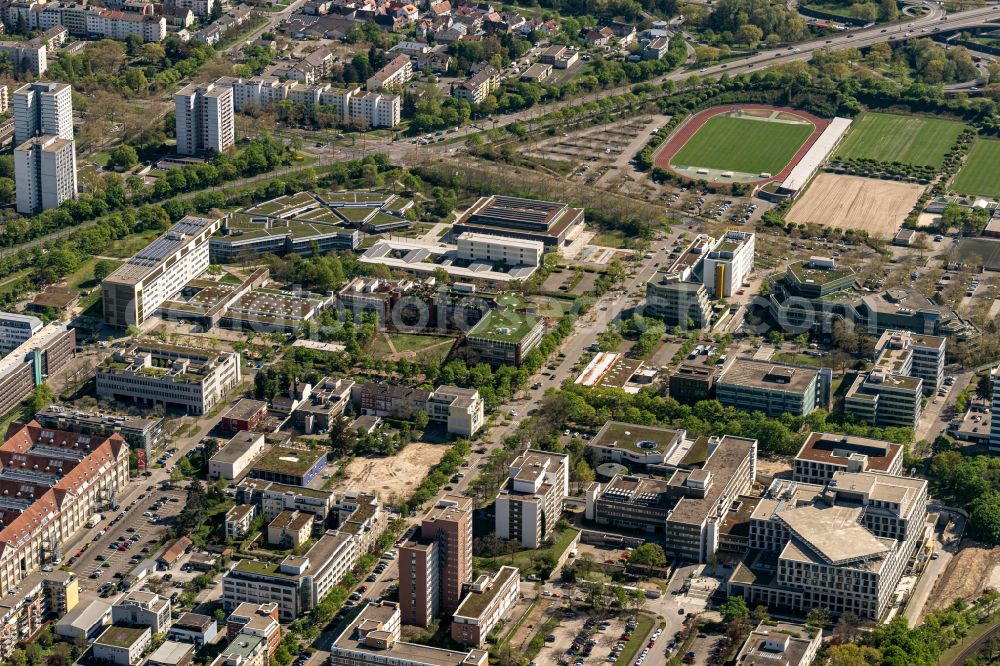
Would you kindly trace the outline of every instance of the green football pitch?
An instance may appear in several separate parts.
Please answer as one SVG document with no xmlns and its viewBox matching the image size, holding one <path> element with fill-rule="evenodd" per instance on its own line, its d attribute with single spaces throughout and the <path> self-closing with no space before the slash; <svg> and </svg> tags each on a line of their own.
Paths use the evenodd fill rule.
<svg viewBox="0 0 1000 666">
<path fill-rule="evenodd" d="M 963 122 L 941 119 L 867 112 L 857 118 L 843 143 L 834 156 L 838 159 L 849 159 L 854 158 L 871 159 L 883 162 L 896 162 L 918 166 L 940 167 L 946 155 L 966 126 Z"/>
<path fill-rule="evenodd" d="M 797 124 L 724 116 L 718 115 L 707 120 L 670 160 L 673 165 L 757 174 L 762 173 L 778 174 L 787 165 L 798 150 L 814 131 L 813 124 Z"/>
<path fill-rule="evenodd" d="M 952 189 L 958 193 L 996 197 L 1000 197 L 1000 140 L 981 139 L 974 144 L 966 160 L 953 182 Z"/>
</svg>

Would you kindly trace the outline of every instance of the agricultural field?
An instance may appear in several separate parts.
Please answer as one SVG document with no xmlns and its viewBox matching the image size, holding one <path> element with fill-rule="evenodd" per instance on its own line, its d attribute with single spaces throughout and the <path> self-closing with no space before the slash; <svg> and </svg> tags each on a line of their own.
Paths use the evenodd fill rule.
<svg viewBox="0 0 1000 666">
<path fill-rule="evenodd" d="M 707 120 L 670 160 L 672 164 L 755 174 L 764 173 L 776 174 L 781 172 L 815 129 L 812 124 L 781 122 L 716 115 Z"/>
<path fill-rule="evenodd" d="M 952 184 L 952 190 L 958 193 L 994 197 L 1000 197 L 1000 140 L 981 139 L 974 144 L 964 165 L 958 173 Z"/>
<path fill-rule="evenodd" d="M 857 159 L 869 159 L 885 162 L 896 162 L 918 166 L 940 167 L 946 155 L 966 127 L 964 123 L 944 119 L 865 112 L 855 120 L 846 138 L 833 157 L 840 160 Z"/>
<path fill-rule="evenodd" d="M 865 230 L 871 237 L 889 239 L 915 204 L 923 189 L 921 185 L 827 173 L 820 173 L 813 181 L 792 207 L 786 217 L 787 221 L 796 224 L 811 224 L 839 229 Z"/>
</svg>

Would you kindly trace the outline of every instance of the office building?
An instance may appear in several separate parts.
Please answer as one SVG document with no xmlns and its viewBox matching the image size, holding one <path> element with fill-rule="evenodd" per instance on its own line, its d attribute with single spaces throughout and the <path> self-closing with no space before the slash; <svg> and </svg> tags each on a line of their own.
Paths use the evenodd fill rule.
<svg viewBox="0 0 1000 666">
<path fill-rule="evenodd" d="M 275 482 L 246 478 L 237 487 L 237 502 L 256 505 L 267 521 L 273 520 L 282 510 L 295 510 L 313 514 L 317 521 L 325 522 L 336 504 L 334 495 L 332 491 L 280 484 Z"/>
<path fill-rule="evenodd" d="M 755 250 L 755 234 L 741 231 L 728 231 L 714 246 L 705 258 L 702 270 L 704 285 L 708 293 L 715 299 L 729 298 L 738 291 L 753 269 Z"/>
<path fill-rule="evenodd" d="M 520 365 L 528 353 L 540 344 L 545 332 L 544 320 L 539 316 L 510 309 L 506 310 L 490 310 L 468 333 L 466 339 L 470 360 L 488 363 L 495 366 L 506 365 Z"/>
<path fill-rule="evenodd" d="M 669 395 L 680 403 L 692 405 L 700 401 L 714 399 L 715 395 L 715 386 L 720 370 L 715 366 L 693 363 L 682 362 L 669 374 Z"/>
<path fill-rule="evenodd" d="M 827 408 L 830 400 L 830 388 L 832 384 L 832 373 L 830 369 L 792 366 L 741 358 L 735 360 L 723 373 L 715 383 L 717 401 L 726 406 L 731 406 L 746 412 L 763 412 L 767 417 L 774 418 L 786 413 L 796 416 L 807 416 L 818 407 Z"/>
<path fill-rule="evenodd" d="M 456 239 L 457 253 L 458 258 L 468 262 L 479 261 L 505 264 L 509 267 L 526 266 L 536 266 L 542 263 L 545 245 L 541 241 L 512 238 L 500 238 L 491 235 L 466 232 L 458 235 Z"/>
<path fill-rule="evenodd" d="M 312 514 L 286 510 L 281 512 L 268 524 L 266 532 L 267 538 L 267 543 L 287 548 L 297 548 L 310 538 L 314 521 Z"/>
<path fill-rule="evenodd" d="M 992 388 L 991 413 L 995 415 L 1000 413 L 1000 365 L 996 368 L 992 369 L 990 374 L 992 383 Z M 989 448 L 991 454 L 997 454 L 1000 450 L 1000 419 L 993 417 L 989 437 Z"/>
<path fill-rule="evenodd" d="M 223 429 L 230 432 L 255 430 L 267 416 L 267 405 L 265 401 L 241 398 L 223 414 L 221 424 Z"/>
<path fill-rule="evenodd" d="M 855 436 L 825 433 L 811 432 L 793 460 L 793 481 L 816 484 L 826 484 L 836 472 L 865 472 L 880 473 L 898 476 L 903 474 L 903 462 L 904 446 L 890 442 Z"/>
<path fill-rule="evenodd" d="M 353 380 L 345 378 L 334 379 L 327 377 L 319 381 L 310 393 L 307 399 L 303 400 L 293 411 L 291 416 L 292 424 L 306 434 L 312 434 L 318 431 L 329 430 L 334 423 L 342 417 L 346 405 L 350 402 L 351 390 L 354 384 Z"/>
<path fill-rule="evenodd" d="M 917 334 L 910 331 L 885 330 L 879 339 L 875 348 L 876 367 L 883 367 L 892 374 L 921 378 L 925 395 L 932 395 L 940 389 L 944 380 L 945 353 L 947 337 Z"/>
<path fill-rule="evenodd" d="M 220 153 L 225 151 L 233 145 L 235 140 L 233 109 L 233 90 L 228 87 L 223 87 L 210 83 L 203 86 L 191 84 L 181 89 L 175 96 L 177 152 L 180 155 L 195 155 L 209 151 Z"/>
<path fill-rule="evenodd" d="M 118 433 L 132 449 L 141 450 L 140 459 L 142 463 L 152 460 L 153 452 L 163 449 L 166 444 L 162 418 L 147 418 L 124 415 L 85 412 L 52 404 L 35 414 L 35 420 L 44 427 L 48 428 L 104 437 Z"/>
<path fill-rule="evenodd" d="M 43 324 L 41 320 L 33 316 L 7 312 L 0 312 L 0 355 L 5 355 L 11 352 L 41 331 Z"/>
<path fill-rule="evenodd" d="M 243 634 L 261 637 L 265 642 L 269 657 L 273 657 L 274 653 L 279 647 L 281 639 L 281 629 L 278 604 L 272 603 L 262 604 L 240 603 L 226 619 L 226 635 L 229 641 L 235 640 L 238 634 Z"/>
<path fill-rule="evenodd" d="M 459 644 L 475 647 L 485 647 L 487 636 L 507 614 L 519 599 L 520 570 L 511 566 L 504 566 L 492 576 L 483 574 L 468 586 L 468 590 L 464 599 L 453 615 L 451 629 L 451 638 Z"/>
<path fill-rule="evenodd" d="M 923 408 L 923 381 L 919 378 L 896 374 L 883 365 L 868 373 L 857 376 L 845 395 L 844 406 L 845 413 L 867 423 L 880 427 L 917 427 Z M 885 364 L 890 363 L 889 356 L 884 355 L 879 358 Z"/>
<path fill-rule="evenodd" d="M 879 620 L 891 604 L 904 569 L 926 530 L 927 482 L 921 479 L 866 472 L 836 472 L 825 486 L 776 479 L 754 509 L 749 522 L 749 552 L 730 577 L 727 594 L 743 597 L 749 605 L 765 604 L 777 610 L 801 613 L 813 608 L 826 608 L 836 615 L 851 613 L 863 619 Z"/>
<path fill-rule="evenodd" d="M 251 466 L 250 474 L 251 478 L 295 486 L 307 486 L 327 464 L 327 450 L 323 448 L 313 449 L 301 446 L 282 445 L 272 447 L 264 452 Z"/>
<path fill-rule="evenodd" d="M 171 624 L 171 603 L 169 599 L 145 590 L 134 590 L 129 592 L 112 607 L 112 622 L 117 623 L 150 627 L 153 633 L 165 633 Z"/>
<path fill-rule="evenodd" d="M 140 340 L 123 349 L 116 350 L 96 368 L 96 392 L 100 398 L 131 401 L 149 405 L 158 404 L 181 409 L 193 414 L 206 414 L 224 399 L 226 393 L 243 381 L 239 355 L 232 352 L 223 352 L 144 341 Z"/>
<path fill-rule="evenodd" d="M 151 653 L 146 658 L 145 666 L 189 666 L 193 663 L 195 652 L 195 646 L 188 642 L 179 642 L 172 640 L 166 640 Z"/>
<path fill-rule="evenodd" d="M 548 248 L 555 248 L 576 237 L 582 229 L 585 221 L 584 210 L 561 203 L 497 195 L 481 198 L 462 214 L 453 226 L 453 234 L 457 237 L 465 232 L 540 241 Z"/>
<path fill-rule="evenodd" d="M 454 613 L 461 601 L 463 586 L 472 579 L 472 499 L 462 496 L 445 494 L 423 518 L 418 535 L 398 548 L 400 573 L 399 594 L 403 623 L 426 627 L 438 614 L 448 615 Z"/>
<path fill-rule="evenodd" d="M 804 626 L 782 622 L 766 624 L 762 621 L 749 635 L 737 655 L 735 663 L 744 666 L 811 666 L 822 643 L 822 634 Z"/>
<path fill-rule="evenodd" d="M 0 493 L 4 496 L 3 525 L 0 531 L 0 550 L 5 556 L 0 559 L 0 594 L 3 598 L 27 576 L 44 564 L 56 561 L 63 556 L 62 547 L 95 513 L 109 506 L 128 481 L 128 448 L 118 435 L 102 438 L 45 429 L 36 422 L 12 424 L 0 449 L 0 458 L 4 461 L 0 470 Z"/>
<path fill-rule="evenodd" d="M 50 135 L 42 135 L 30 138 L 16 147 L 14 153 L 16 200 L 17 211 L 24 215 L 32 215 L 57 207 L 64 201 L 77 198 L 77 186 L 75 148 L 74 141 Z"/>
<path fill-rule="evenodd" d="M 357 552 L 362 553 L 371 552 L 376 546 L 379 538 L 388 526 L 388 516 L 386 510 L 376 494 L 353 491 L 347 491 L 336 506 L 338 524 L 337 529 L 343 534 L 348 535 L 355 541 Z"/>
<path fill-rule="evenodd" d="M 209 238 L 220 227 L 220 221 L 190 216 L 185 216 L 162 235 L 136 254 L 102 281 L 104 322 L 112 327 L 125 328 L 131 325 L 140 326 L 155 314 L 159 307 L 183 288 L 185 284 L 205 272 L 209 265 Z"/>
<path fill-rule="evenodd" d="M 646 426 L 616 421 L 608 421 L 587 444 L 588 448 L 594 451 L 596 458 L 602 462 L 607 462 L 642 468 L 653 466 L 659 467 L 669 463 L 679 464 L 683 455 L 691 446 L 685 431 L 652 426 Z"/>
<path fill-rule="evenodd" d="M 17 348 L 0 359 L 0 414 L 8 414 L 51 375 L 67 365 L 74 355 L 76 346 L 75 331 L 58 322 L 54 322 L 47 325 Z"/>
<path fill-rule="evenodd" d="M 231 480 L 239 478 L 260 455 L 264 452 L 266 447 L 264 434 L 240 431 L 212 456 L 209 461 L 208 476 L 213 479 L 221 478 Z"/>
<path fill-rule="evenodd" d="M 224 518 L 226 538 L 231 539 L 239 539 L 247 534 L 257 514 L 256 506 L 252 504 L 237 504 L 228 510 Z"/>
<path fill-rule="evenodd" d="M 15 123 L 15 145 L 19 145 L 31 138 L 41 135 L 53 136 L 70 141 L 74 139 L 72 108 L 72 88 L 69 84 L 50 82 L 32 82 L 24 85 L 14 91 L 12 100 Z"/>
<path fill-rule="evenodd" d="M 479 648 L 463 652 L 401 641 L 401 624 L 402 614 L 399 604 L 387 601 L 368 603 L 354 619 L 334 641 L 330 648 L 330 666 L 488 666 L 488 652 Z"/>
<path fill-rule="evenodd" d="M 152 631 L 147 627 L 129 627 L 113 625 L 106 629 L 93 644 L 91 649 L 93 658 L 99 662 L 110 663 L 116 666 L 138 666 L 142 661 L 142 657 L 152 644 Z"/>
<path fill-rule="evenodd" d="M 442 385 L 438 387 L 428 396 L 426 407 L 430 422 L 443 424 L 450 435 L 472 438 L 484 424 L 484 402 L 476 389 Z"/>
<path fill-rule="evenodd" d="M 706 330 L 712 324 L 712 311 L 706 288 L 702 283 L 680 280 L 677 275 L 659 271 L 646 285 L 645 315 L 661 320 L 669 327 L 679 327 L 683 330 Z"/>
<path fill-rule="evenodd" d="M 510 464 L 508 481 L 495 500 L 495 533 L 498 538 L 516 540 L 525 548 L 534 549 L 551 536 L 562 511 L 563 499 L 568 496 L 569 458 L 566 454 L 549 453 L 541 450 L 528 449 Z"/>
<path fill-rule="evenodd" d="M 257 635 L 239 633 L 211 663 L 210 666 L 265 666 L 269 663 L 270 657 L 265 639 Z"/>
<path fill-rule="evenodd" d="M 196 649 L 200 649 L 205 645 L 214 642 L 218 632 L 217 624 L 214 618 L 196 613 L 188 612 L 181 615 L 171 626 L 167 636 L 169 640 L 193 645 Z"/>
<path fill-rule="evenodd" d="M 351 571 L 358 557 L 353 540 L 348 536 L 329 530 L 303 555 L 288 555 L 278 564 L 253 560 L 241 560 L 223 579 L 223 606 L 228 611 L 233 611 L 243 603 L 260 604 L 274 603 L 278 605 L 280 619 L 287 622 L 300 617 L 313 608 L 324 599 L 345 574 Z"/>
</svg>

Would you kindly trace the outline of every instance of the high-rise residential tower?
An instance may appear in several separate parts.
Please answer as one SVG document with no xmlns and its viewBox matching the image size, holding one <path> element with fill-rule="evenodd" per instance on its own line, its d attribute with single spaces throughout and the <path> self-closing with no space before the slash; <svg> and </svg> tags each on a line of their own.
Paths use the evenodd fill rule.
<svg viewBox="0 0 1000 666">
<path fill-rule="evenodd" d="M 193 155 L 210 150 L 223 152 L 234 144 L 233 92 L 232 88 L 210 84 L 203 86 L 192 84 L 181 89 L 175 96 L 177 152 L 181 155 Z"/>
</svg>

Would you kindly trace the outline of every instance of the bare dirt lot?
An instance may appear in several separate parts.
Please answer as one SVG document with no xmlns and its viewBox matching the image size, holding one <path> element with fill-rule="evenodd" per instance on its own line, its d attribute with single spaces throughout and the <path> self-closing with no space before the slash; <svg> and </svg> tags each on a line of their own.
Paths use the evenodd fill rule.
<svg viewBox="0 0 1000 666">
<path fill-rule="evenodd" d="M 333 489 L 339 493 L 351 490 L 376 491 L 384 503 L 395 503 L 408 496 L 426 476 L 430 468 L 438 462 L 447 450 L 448 446 L 422 443 L 412 443 L 403 448 L 399 454 L 389 457 L 361 457 L 353 459 L 348 465 L 344 479 L 338 482 Z"/>
<path fill-rule="evenodd" d="M 1000 548 L 989 548 L 974 542 L 966 541 L 967 545 L 954 556 L 941 576 L 930 595 L 924 610 L 924 614 L 947 607 L 958 597 L 968 598 L 979 594 L 984 588 L 996 584 L 994 572 L 1000 565 Z"/>
<path fill-rule="evenodd" d="M 924 190 L 922 185 L 879 180 L 860 177 L 823 173 L 818 175 L 788 213 L 786 220 L 796 224 L 813 224 L 840 229 L 850 228 L 867 231 L 870 236 L 877 238 L 890 239 Z"/>
</svg>

